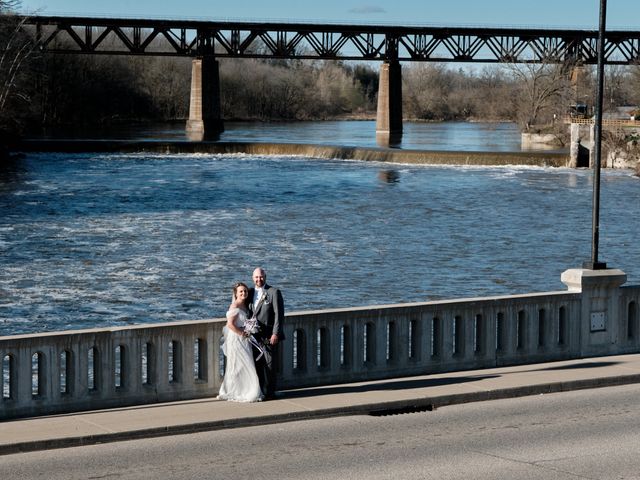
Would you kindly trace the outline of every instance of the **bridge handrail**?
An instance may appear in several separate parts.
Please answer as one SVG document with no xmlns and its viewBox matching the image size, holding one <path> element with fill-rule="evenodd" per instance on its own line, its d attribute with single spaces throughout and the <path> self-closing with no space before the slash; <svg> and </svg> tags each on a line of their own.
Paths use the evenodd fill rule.
<svg viewBox="0 0 640 480">
<path fill-rule="evenodd" d="M 583 326 L 584 316 L 581 293 L 561 291 L 520 295 L 289 313 L 286 318 L 284 331 L 287 337 L 280 349 L 280 388 L 290 388 L 352 382 L 451 371 L 576 358 L 584 354 Z M 195 321 L 21 335 L 0 337 L 0 358 L 2 369 L 2 396 L 0 400 L 0 419 L 216 396 L 221 383 L 224 361 L 220 347 L 224 319 Z M 619 290 L 620 313 L 611 319 L 621 337 L 607 352 L 613 354 L 637 351 L 640 345 L 637 306 L 640 301 L 640 287 L 625 287 Z"/>
</svg>

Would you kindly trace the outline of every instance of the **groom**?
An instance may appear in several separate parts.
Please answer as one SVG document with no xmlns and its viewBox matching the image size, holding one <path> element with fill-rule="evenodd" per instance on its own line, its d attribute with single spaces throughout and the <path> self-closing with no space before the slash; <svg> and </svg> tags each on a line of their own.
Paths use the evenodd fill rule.
<svg viewBox="0 0 640 480">
<path fill-rule="evenodd" d="M 257 319 L 260 328 L 255 337 L 263 347 L 262 352 L 254 348 L 254 359 L 256 359 L 256 370 L 262 390 L 266 400 L 274 398 L 276 386 L 277 354 L 277 347 L 280 341 L 285 340 L 282 328 L 284 319 L 284 302 L 280 290 L 266 284 L 266 272 L 261 268 L 256 268 L 252 276 L 255 287 L 249 289 L 247 301 L 251 315 Z"/>
</svg>

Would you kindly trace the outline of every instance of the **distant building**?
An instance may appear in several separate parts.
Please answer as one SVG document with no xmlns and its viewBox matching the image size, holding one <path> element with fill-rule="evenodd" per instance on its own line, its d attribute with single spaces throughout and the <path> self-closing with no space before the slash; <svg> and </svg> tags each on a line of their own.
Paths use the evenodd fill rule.
<svg viewBox="0 0 640 480">
<path fill-rule="evenodd" d="M 640 110 L 638 106 L 634 105 L 627 105 L 613 108 L 603 112 L 603 119 L 614 120 L 635 120 L 640 114 Z"/>
</svg>

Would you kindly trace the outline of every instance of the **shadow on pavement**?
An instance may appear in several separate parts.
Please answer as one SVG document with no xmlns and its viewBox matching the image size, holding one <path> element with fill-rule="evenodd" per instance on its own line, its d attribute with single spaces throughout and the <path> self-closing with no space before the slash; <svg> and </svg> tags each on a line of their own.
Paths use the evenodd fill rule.
<svg viewBox="0 0 640 480">
<path fill-rule="evenodd" d="M 623 362 L 605 361 L 602 362 L 597 362 L 581 363 L 570 365 L 562 365 L 558 366 L 527 370 L 523 370 L 523 372 L 544 371 L 571 370 L 582 369 L 595 368 L 599 368 L 613 366 L 617 365 Z"/>
<path fill-rule="evenodd" d="M 329 395 L 338 394 L 360 393 L 374 391 L 401 390 L 433 387 L 470 382 L 499 377 L 502 375 L 479 375 L 475 376 L 463 376 L 450 378 L 418 379 L 413 379 L 401 380 L 395 379 L 391 381 L 377 381 L 376 383 L 368 384 L 347 385 L 343 384 L 333 386 L 313 387 L 302 389 L 290 390 L 281 392 L 278 398 L 297 398 L 309 396 Z"/>
</svg>

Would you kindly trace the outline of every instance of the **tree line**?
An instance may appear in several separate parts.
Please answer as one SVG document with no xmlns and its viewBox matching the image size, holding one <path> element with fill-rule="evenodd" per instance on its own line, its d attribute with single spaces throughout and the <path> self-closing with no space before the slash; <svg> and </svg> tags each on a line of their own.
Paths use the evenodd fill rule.
<svg viewBox="0 0 640 480">
<path fill-rule="evenodd" d="M 34 51 L 17 79 L 13 79 L 14 88 L 10 93 L 4 88 L 2 115 L 4 122 L 13 119 L 24 127 L 33 128 L 56 125 L 84 123 L 100 125 L 121 121 L 185 119 L 188 115 L 191 71 L 191 62 L 189 58 L 85 55 L 42 55 Z M 566 115 L 571 104 L 583 99 L 589 104 L 594 97 L 594 82 L 592 70 L 586 67 L 579 85 L 572 84 L 568 67 L 553 65 L 494 65 L 476 69 L 462 69 L 443 63 L 415 63 L 403 65 L 403 110 L 405 119 L 431 121 L 470 120 L 515 121 L 525 132 L 552 123 L 552 118 Z M 318 120 L 347 116 L 374 116 L 376 108 L 379 64 L 335 61 L 240 59 L 219 59 L 222 109 L 224 119 L 269 121 L 288 120 Z M 640 75 L 637 67 L 611 67 L 605 98 L 606 107 L 640 103 Z"/>
<path fill-rule="evenodd" d="M 12 92 L 5 91 L 2 118 L 5 125 L 13 121 L 22 129 L 78 123 L 101 125 L 123 121 L 172 120 L 188 118 L 191 70 L 191 62 L 189 58 L 84 55 L 42 55 L 33 51 L 18 79 L 14 79 Z M 375 115 L 378 85 L 378 64 L 325 61 L 242 59 L 219 59 L 222 114 L 226 120 L 321 120 L 347 116 L 370 117 Z M 555 114 L 565 113 L 570 102 L 570 85 L 556 66 L 546 65 L 537 68 L 513 66 L 491 66 L 478 71 L 455 68 L 442 63 L 403 64 L 403 111 L 406 119 L 430 121 L 469 120 L 517 121 L 526 130 L 546 123 Z M 617 97 L 633 97 L 621 89 L 614 92 Z"/>
</svg>

